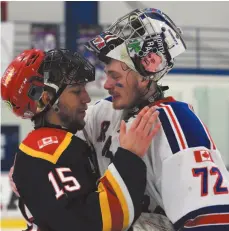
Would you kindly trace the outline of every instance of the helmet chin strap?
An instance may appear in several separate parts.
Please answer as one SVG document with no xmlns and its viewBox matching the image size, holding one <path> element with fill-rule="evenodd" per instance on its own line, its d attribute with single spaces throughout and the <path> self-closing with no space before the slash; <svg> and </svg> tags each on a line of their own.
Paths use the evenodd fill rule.
<svg viewBox="0 0 229 231">
<path fill-rule="evenodd" d="M 170 88 L 167 86 L 162 86 L 156 85 L 156 89 L 153 94 L 148 97 L 148 98 L 140 100 L 140 102 L 133 107 L 129 109 L 125 112 L 124 120 L 127 121 L 128 121 L 129 118 L 137 114 L 138 114 L 139 111 L 146 106 L 151 104 L 155 102 L 164 98 L 164 91 L 168 90 Z"/>
</svg>

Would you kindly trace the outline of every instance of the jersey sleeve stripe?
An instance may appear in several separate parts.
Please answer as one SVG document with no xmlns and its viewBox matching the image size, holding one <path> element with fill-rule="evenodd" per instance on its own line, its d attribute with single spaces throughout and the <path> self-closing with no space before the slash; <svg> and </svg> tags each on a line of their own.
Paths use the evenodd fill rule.
<svg viewBox="0 0 229 231">
<path fill-rule="evenodd" d="M 176 137 L 174 133 L 174 131 L 169 120 L 167 115 L 163 108 L 160 108 L 159 111 L 160 111 L 159 118 L 161 122 L 162 126 L 163 129 L 167 139 L 170 147 L 173 154 L 176 153 L 180 151 L 180 148 Z"/>
<path fill-rule="evenodd" d="M 125 197 L 122 192 L 121 189 L 116 180 L 113 176 L 109 170 L 108 170 L 105 175 L 111 184 L 120 202 L 123 213 L 123 228 L 129 227 L 129 211 Z"/>
<path fill-rule="evenodd" d="M 111 230 L 111 224 L 112 224 L 111 220 L 111 216 L 109 204 L 108 199 L 107 193 L 104 186 L 102 182 L 100 182 L 98 186 L 99 197 L 101 212 L 103 227 L 103 231 L 110 230 Z"/>
<path fill-rule="evenodd" d="M 184 228 L 197 227 L 213 225 L 229 225 L 229 213 L 222 213 L 218 214 L 207 214 L 198 216 L 194 219 L 191 219 L 186 222 L 184 226 Z"/>
<path fill-rule="evenodd" d="M 177 139 L 177 141 L 179 145 L 180 150 L 182 150 L 188 148 L 187 142 L 184 134 L 177 118 L 171 106 L 170 105 L 160 104 L 159 106 L 164 109 L 165 112 L 169 120 L 174 133 Z"/>
<path fill-rule="evenodd" d="M 109 181 L 111 184 L 116 194 L 120 201 L 123 212 L 124 218 L 123 225 L 123 229 L 125 230 L 129 228 L 132 223 L 134 219 L 134 208 L 132 200 L 128 190 L 122 178 L 119 174 L 119 173 L 116 169 L 114 164 L 110 164 L 108 167 L 107 173 L 106 176 Z"/>
<path fill-rule="evenodd" d="M 38 151 L 34 149 L 29 147 L 26 145 L 22 143 L 20 144 L 19 149 L 28 155 L 34 157 L 43 159 L 48 161 L 54 164 L 56 164 L 56 163 L 63 152 L 68 146 L 70 144 L 71 140 L 71 139 L 73 135 L 72 133 L 67 133 L 64 139 L 54 153 L 52 154 L 47 153 Z"/>
<path fill-rule="evenodd" d="M 173 148 L 178 144 L 178 151 L 188 148 L 198 147 L 200 146 L 205 147 L 211 150 L 215 150 L 216 146 L 207 128 L 197 115 L 191 110 L 189 105 L 181 102 L 178 102 L 169 104 L 163 103 L 158 105 L 160 111 L 165 113 L 167 117 L 158 115 L 161 120 L 163 128 L 173 153 L 177 148 Z M 171 136 L 173 133 L 176 138 L 176 142 Z M 168 125 L 167 119 L 170 123 Z M 173 132 L 167 130 L 171 130 L 172 128 Z"/>
<path fill-rule="evenodd" d="M 197 218 L 199 217 L 203 217 L 208 216 L 209 222 L 208 220 L 209 224 L 211 222 L 211 226 L 216 225 L 218 226 L 220 224 L 214 224 L 214 217 L 215 215 L 217 216 L 222 214 L 229 214 L 229 205 L 214 205 L 216 206 L 211 206 L 199 209 L 191 212 L 180 219 L 174 224 L 175 229 L 178 230 L 185 226 L 187 221 L 193 221 Z M 193 229 L 190 227 L 186 229 L 191 231 Z M 211 215 L 214 215 L 213 217 L 209 216 Z M 228 215 L 227 216 L 228 221 L 229 223 Z M 229 224 L 225 226 L 228 226 L 229 228 Z M 200 221 L 199 221 L 200 223 L 202 222 Z M 195 227 L 192 228 L 195 229 Z M 211 218 L 211 221 L 210 220 Z"/>
<path fill-rule="evenodd" d="M 111 214 L 112 224 L 111 223 L 112 230 L 122 230 L 123 226 L 123 213 L 121 205 L 119 200 L 117 196 L 110 183 L 106 177 L 103 177 L 101 180 L 101 181 L 105 187 L 105 188 L 107 195 L 110 211 Z"/>
<path fill-rule="evenodd" d="M 209 226 L 210 225 L 206 226 L 194 227 L 183 228 L 182 231 L 227 231 L 229 230 L 229 226 L 227 225 L 211 225 Z"/>
<path fill-rule="evenodd" d="M 112 230 L 128 230 L 134 219 L 134 209 L 132 200 L 127 188 L 125 184 L 114 165 L 115 164 L 110 164 L 107 170 L 104 175 L 100 180 L 98 191 L 99 193 L 100 204 L 103 224 L 103 231 Z M 122 217 L 122 219 L 119 218 Z"/>
</svg>

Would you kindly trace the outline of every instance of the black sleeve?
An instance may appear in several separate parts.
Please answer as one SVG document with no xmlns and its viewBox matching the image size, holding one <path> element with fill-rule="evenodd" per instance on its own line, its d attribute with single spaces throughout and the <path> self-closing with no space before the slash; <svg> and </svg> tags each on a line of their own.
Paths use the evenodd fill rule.
<svg viewBox="0 0 229 231">
<path fill-rule="evenodd" d="M 82 167 L 79 172 L 75 171 L 67 171 L 67 166 L 59 166 L 46 161 L 23 154 L 19 155 L 16 160 L 14 173 L 13 177 L 22 199 L 32 214 L 38 226 L 43 230 L 61 231 L 68 230 L 97 231 L 124 230 L 128 229 L 137 216 L 139 216 L 146 184 L 146 167 L 143 161 L 137 156 L 126 150 L 119 148 L 115 156 L 113 161 L 109 166 L 103 177 L 101 177 L 95 190 L 88 191 L 83 188 L 85 184 L 78 180 L 80 175 L 87 174 L 82 172 Z"/>
</svg>

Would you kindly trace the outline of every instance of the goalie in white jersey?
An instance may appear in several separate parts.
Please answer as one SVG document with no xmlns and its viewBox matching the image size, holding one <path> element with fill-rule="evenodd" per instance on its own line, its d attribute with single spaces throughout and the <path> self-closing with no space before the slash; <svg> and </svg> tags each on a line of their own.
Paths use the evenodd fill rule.
<svg viewBox="0 0 229 231">
<path fill-rule="evenodd" d="M 95 53 L 106 65 L 105 70 L 107 77 L 104 87 L 109 91 L 111 97 L 100 101 L 87 111 L 86 135 L 94 147 L 97 155 L 100 172 L 103 174 L 119 145 L 118 136 L 121 119 L 125 119 L 130 126 L 136 114 L 146 105 L 158 105 L 159 117 L 163 128 L 157 135 L 144 159 L 148 170 L 146 196 L 145 211 L 134 226 L 134 230 L 163 230 L 159 224 L 153 224 L 157 216 L 152 213 L 158 206 L 162 208 L 169 219 L 173 224 L 175 230 L 190 231 L 214 231 L 229 230 L 229 175 L 222 160 L 219 152 L 206 127 L 192 110 L 189 104 L 177 101 L 171 97 L 164 98 L 164 90 L 169 89 L 158 85 L 158 81 L 171 70 L 174 64 L 174 58 L 183 53 L 186 49 L 180 30 L 169 17 L 159 10 L 151 9 L 136 10 L 118 19 L 110 28 L 87 43 L 87 48 Z M 171 224 L 167 223 L 164 230 L 174 230 Z M 131 166 L 126 166 L 132 172 Z"/>
</svg>

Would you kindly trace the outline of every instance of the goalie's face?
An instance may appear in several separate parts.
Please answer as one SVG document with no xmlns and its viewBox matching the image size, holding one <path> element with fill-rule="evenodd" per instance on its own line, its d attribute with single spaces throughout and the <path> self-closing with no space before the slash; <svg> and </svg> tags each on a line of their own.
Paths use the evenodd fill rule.
<svg viewBox="0 0 229 231">
<path fill-rule="evenodd" d="M 91 100 L 85 88 L 85 84 L 77 84 L 68 86 L 67 87 L 61 95 L 59 99 L 58 108 L 59 106 L 59 113 L 57 113 L 61 121 L 63 126 L 67 128 L 71 128 L 71 130 L 82 130 L 85 125 L 84 116 L 85 118 L 87 107 L 87 102 L 88 104 Z"/>
<path fill-rule="evenodd" d="M 112 96 L 113 100 L 113 105 L 114 109 L 125 109 L 133 107 L 143 96 L 146 89 L 146 87 L 148 83 L 148 81 L 142 81 L 142 77 L 137 73 L 132 70 L 124 63 L 120 61 L 116 60 L 113 59 L 110 63 L 106 65 L 105 70 L 105 72 L 107 76 L 107 78 L 105 82 L 104 87 L 109 93 Z"/>
</svg>

